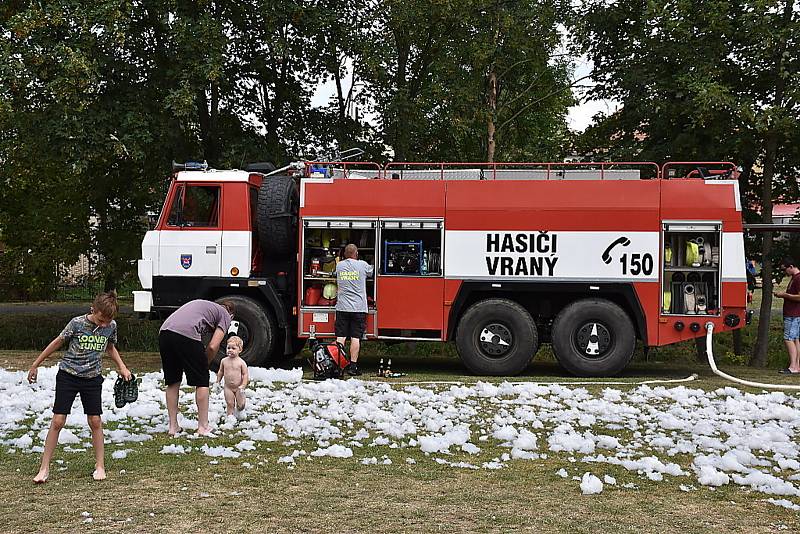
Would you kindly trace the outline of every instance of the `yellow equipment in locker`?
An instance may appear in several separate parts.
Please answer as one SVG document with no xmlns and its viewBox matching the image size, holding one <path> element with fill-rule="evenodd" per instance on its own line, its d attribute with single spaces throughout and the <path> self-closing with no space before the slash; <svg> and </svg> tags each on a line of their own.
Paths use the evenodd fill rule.
<svg viewBox="0 0 800 534">
<path fill-rule="evenodd" d="M 699 246 L 696 242 L 692 241 L 686 241 L 686 253 L 685 262 L 687 266 L 698 267 L 700 266 L 700 255 Z"/>
</svg>

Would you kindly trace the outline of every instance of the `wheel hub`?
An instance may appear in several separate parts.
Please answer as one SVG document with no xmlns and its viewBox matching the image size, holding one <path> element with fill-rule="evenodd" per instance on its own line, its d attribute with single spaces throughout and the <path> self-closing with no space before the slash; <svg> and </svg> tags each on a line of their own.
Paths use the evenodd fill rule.
<svg viewBox="0 0 800 534">
<path fill-rule="evenodd" d="M 608 351 L 612 344 L 612 337 L 610 332 L 604 324 L 597 322 L 589 322 L 580 327 L 577 332 L 575 342 L 580 353 L 590 357 L 602 357 Z"/>
<path fill-rule="evenodd" d="M 488 356 L 493 357 L 502 357 L 510 350 L 513 343 L 513 337 L 509 329 L 505 325 L 494 323 L 486 326 L 480 332 L 478 341 L 482 351 Z"/>
</svg>

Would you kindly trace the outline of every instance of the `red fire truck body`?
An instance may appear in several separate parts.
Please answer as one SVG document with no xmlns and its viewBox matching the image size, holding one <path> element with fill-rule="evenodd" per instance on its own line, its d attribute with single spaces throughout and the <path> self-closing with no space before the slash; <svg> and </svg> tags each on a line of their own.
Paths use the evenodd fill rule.
<svg viewBox="0 0 800 534">
<path fill-rule="evenodd" d="M 638 174 L 616 176 L 608 171 L 587 175 L 558 177 L 517 168 L 512 180 L 492 174 L 458 180 L 443 173 L 390 179 L 388 169 L 373 174 L 317 172 L 308 165 L 301 177 L 289 178 L 234 171 L 181 172 L 176 175 L 156 229 L 146 236 L 139 268 L 144 290 L 136 294 L 136 310 L 166 312 L 193 298 L 238 297 L 239 325 L 251 347 L 248 362 L 259 363 L 298 352 L 305 337 L 334 335 L 335 306 L 335 266 L 346 243 L 357 244 L 360 257 L 375 266 L 374 278 L 368 282 L 367 339 L 454 341 L 462 360 L 474 373 L 503 375 L 519 373 L 527 366 L 542 342 L 551 342 L 558 361 L 571 373 L 593 377 L 617 373 L 630 361 L 637 338 L 647 347 L 662 346 L 704 335 L 701 327 L 710 320 L 719 332 L 744 326 L 746 315 L 746 280 L 741 207 L 737 180 L 706 176 L 667 179 L 667 169 L 659 169 L 653 179 L 637 179 Z M 207 217 L 185 222 L 191 187 L 205 191 Z M 280 189 L 295 200 L 273 202 L 271 215 L 259 207 Z M 277 230 L 288 238 L 276 246 L 265 234 Z M 279 250 L 287 250 L 283 260 L 271 260 Z"/>
</svg>

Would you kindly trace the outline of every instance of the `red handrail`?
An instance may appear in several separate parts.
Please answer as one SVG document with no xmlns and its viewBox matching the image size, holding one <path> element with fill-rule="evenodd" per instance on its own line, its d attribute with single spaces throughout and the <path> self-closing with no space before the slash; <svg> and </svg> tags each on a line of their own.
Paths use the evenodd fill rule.
<svg viewBox="0 0 800 534">
<path fill-rule="evenodd" d="M 729 172 L 734 174 L 734 178 L 737 177 L 736 172 L 737 167 L 734 163 L 726 161 L 675 161 L 664 163 L 661 168 L 661 177 L 664 179 L 669 179 L 668 171 L 671 167 L 686 166 L 691 166 L 696 167 L 687 175 L 680 178 L 686 178 L 703 177 L 698 167 L 705 166 L 712 166 L 722 167 L 728 171 L 716 172 L 716 174 L 722 174 Z M 692 176 L 696 171 L 699 176 Z M 710 171 L 713 175 L 716 171 Z"/>
<path fill-rule="evenodd" d="M 342 169 L 344 178 L 350 178 L 349 171 L 359 167 L 375 171 L 374 178 L 387 179 L 393 174 L 392 169 L 401 172 L 406 168 L 418 168 L 425 167 L 431 170 L 438 170 L 438 179 L 445 180 L 445 171 L 449 168 L 453 170 L 468 168 L 491 172 L 491 179 L 496 180 L 498 170 L 518 168 L 532 168 L 532 170 L 546 170 L 546 179 L 551 179 L 552 172 L 559 169 L 584 167 L 599 170 L 601 180 L 606 178 L 606 172 L 615 167 L 635 167 L 652 170 L 652 179 L 669 179 L 668 171 L 672 168 L 680 166 L 692 166 L 697 167 L 706 166 L 723 167 L 722 171 L 715 169 L 708 171 L 713 175 L 733 172 L 736 177 L 736 166 L 733 162 L 721 161 L 712 162 L 708 161 L 686 162 L 680 161 L 664 163 L 660 168 L 657 163 L 646 161 L 578 162 L 389 162 L 382 166 L 376 162 L 364 161 L 305 161 L 304 175 L 309 177 L 311 166 L 338 167 Z M 700 170 L 696 169 L 683 178 L 694 178 L 693 173 L 700 175 Z"/>
</svg>

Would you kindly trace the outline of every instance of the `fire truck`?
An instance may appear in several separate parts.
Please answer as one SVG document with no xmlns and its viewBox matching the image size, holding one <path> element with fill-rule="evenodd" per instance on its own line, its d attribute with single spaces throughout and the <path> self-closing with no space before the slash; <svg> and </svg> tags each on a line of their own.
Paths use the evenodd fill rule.
<svg viewBox="0 0 800 534">
<path fill-rule="evenodd" d="M 244 170 L 212 170 L 203 166 L 177 165 L 156 227 L 145 235 L 137 269 L 143 290 L 134 292 L 134 310 L 162 317 L 194 298 L 235 301 L 234 329 L 245 340 L 244 359 L 251 365 L 263 365 L 299 354 L 308 337 L 334 337 L 336 266 L 347 243 L 356 244 L 360 258 L 375 266 L 374 276 L 367 282 L 369 308 L 365 338 L 390 341 L 453 341 L 464 366 L 478 375 L 517 375 L 528 366 L 542 343 L 549 343 L 562 368 L 578 376 L 608 376 L 620 372 L 631 361 L 638 339 L 646 349 L 704 336 L 701 326 L 712 321 L 717 332 L 741 328 L 746 322 L 746 276 L 741 204 L 735 165 L 726 162 L 616 163 L 512 163 L 464 164 L 304 162 L 276 170 L 270 165 Z"/>
</svg>

